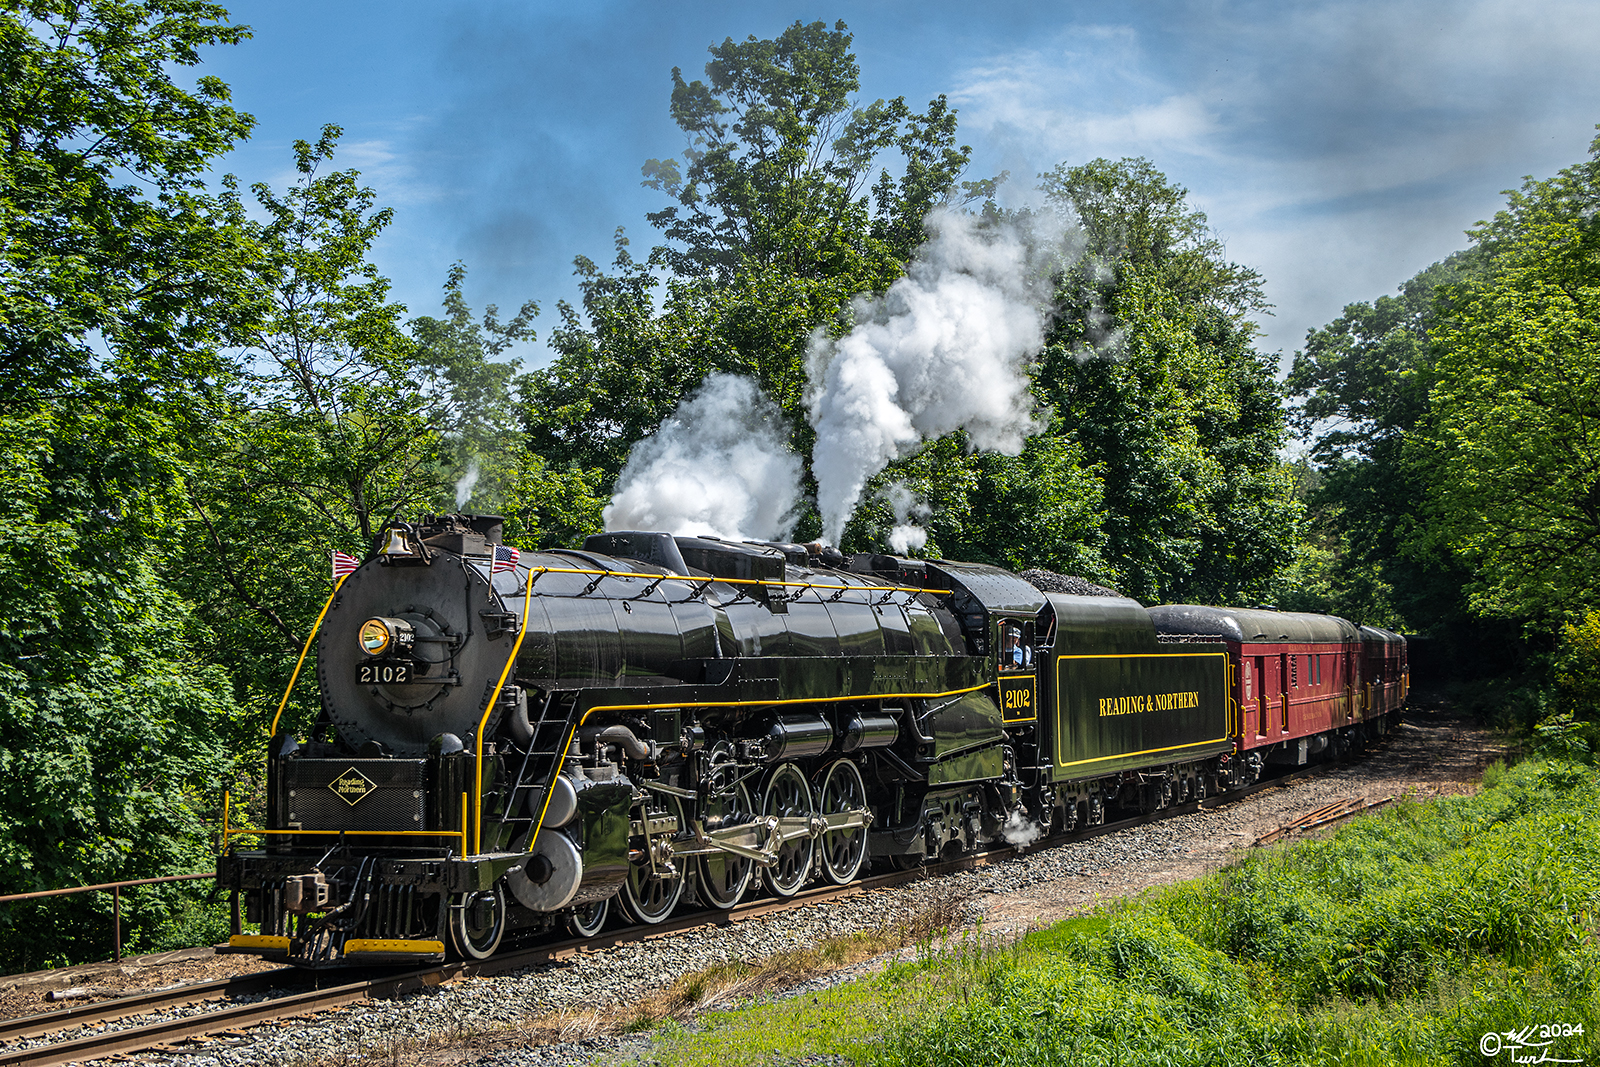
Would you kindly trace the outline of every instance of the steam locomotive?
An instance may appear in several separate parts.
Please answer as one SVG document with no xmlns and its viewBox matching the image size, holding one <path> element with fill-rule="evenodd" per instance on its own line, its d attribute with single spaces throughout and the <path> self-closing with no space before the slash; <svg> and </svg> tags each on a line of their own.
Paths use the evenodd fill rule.
<svg viewBox="0 0 1600 1067">
<path fill-rule="evenodd" d="M 828 547 L 629 532 L 588 537 L 582 549 L 519 553 L 504 545 L 498 517 L 450 515 L 386 527 L 368 560 L 336 586 L 314 636 L 322 712 L 305 738 L 274 731 L 269 744 L 265 827 L 225 827 L 217 880 L 235 902 L 232 948 L 314 967 L 488 957 L 508 938 L 563 927 L 580 936 L 597 932 L 615 907 L 634 923 L 661 923 L 686 901 L 727 910 L 755 891 L 788 897 L 812 882 L 849 883 L 870 863 L 908 867 L 998 842 L 1102 823 L 1111 809 L 1149 812 L 1253 783 L 1269 762 L 1295 763 L 1361 746 L 1390 727 L 1407 694 L 1406 646 L 1399 636 L 1323 616 L 1185 605 L 1146 609 L 1128 598 L 1051 593 L 991 565 L 861 554 L 848 559 Z"/>
</svg>

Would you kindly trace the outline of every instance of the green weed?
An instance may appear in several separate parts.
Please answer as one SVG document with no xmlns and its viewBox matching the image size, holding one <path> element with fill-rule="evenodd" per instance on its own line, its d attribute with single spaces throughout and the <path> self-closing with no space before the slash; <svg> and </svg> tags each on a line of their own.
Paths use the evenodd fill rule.
<svg viewBox="0 0 1600 1067">
<path fill-rule="evenodd" d="M 1600 775 L 1579 763 L 1538 759 L 1512 768 L 1492 767 L 1478 796 L 1399 804 L 1318 841 L 1262 852 L 1211 876 L 1124 902 L 1006 943 L 982 933 L 927 930 L 913 956 L 869 980 L 749 1010 L 702 1017 L 702 1028 L 661 1041 L 656 1052 L 664 1064 L 712 1063 L 728 1067 L 829 1053 L 884 1067 L 1210 1064 L 1484 1064 L 1478 1042 L 1485 1033 L 1554 1022 L 1583 1027 L 1584 1035 L 1565 1038 L 1550 1055 L 1600 1059 Z"/>
</svg>

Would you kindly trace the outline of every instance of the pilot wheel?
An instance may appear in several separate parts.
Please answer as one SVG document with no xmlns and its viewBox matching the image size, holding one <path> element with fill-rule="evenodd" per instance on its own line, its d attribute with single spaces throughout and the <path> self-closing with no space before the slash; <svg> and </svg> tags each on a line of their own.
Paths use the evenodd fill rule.
<svg viewBox="0 0 1600 1067">
<path fill-rule="evenodd" d="M 601 931 L 610 913 L 610 898 L 586 904 L 578 905 L 565 910 L 565 924 L 568 931 L 572 936 L 582 938 L 593 937 Z"/>
<path fill-rule="evenodd" d="M 498 948 L 506 928 L 507 910 L 503 891 L 498 884 L 488 891 L 456 894 L 449 907 L 449 924 L 452 941 L 457 951 L 465 958 L 486 959 Z"/>
</svg>

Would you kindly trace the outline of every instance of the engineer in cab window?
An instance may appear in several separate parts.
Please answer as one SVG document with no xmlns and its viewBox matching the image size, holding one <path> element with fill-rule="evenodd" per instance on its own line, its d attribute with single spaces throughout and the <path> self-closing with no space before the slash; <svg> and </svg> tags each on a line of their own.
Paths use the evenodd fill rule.
<svg viewBox="0 0 1600 1067">
<path fill-rule="evenodd" d="M 1023 630 L 1019 625 L 1007 623 L 1002 625 L 1002 650 L 1000 661 L 1002 668 L 1022 668 L 1031 666 L 1031 649 L 1027 647 L 1023 639 Z"/>
</svg>

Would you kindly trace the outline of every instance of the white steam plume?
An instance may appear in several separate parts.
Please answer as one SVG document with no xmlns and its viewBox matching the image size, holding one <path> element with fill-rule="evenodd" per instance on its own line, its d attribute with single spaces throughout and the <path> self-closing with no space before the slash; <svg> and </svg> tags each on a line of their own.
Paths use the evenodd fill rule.
<svg viewBox="0 0 1600 1067">
<path fill-rule="evenodd" d="M 1005 841 L 1020 850 L 1025 850 L 1041 837 L 1044 829 L 1042 825 L 1029 817 L 1021 808 L 1012 810 L 1002 826 L 1002 836 Z"/>
<path fill-rule="evenodd" d="M 922 525 L 931 514 L 931 509 L 923 499 L 903 483 L 897 481 L 887 489 L 885 496 L 893 510 L 895 524 L 888 535 L 888 543 L 892 551 L 903 556 L 922 549 L 927 543 L 927 532 Z"/>
<path fill-rule="evenodd" d="M 780 411 L 748 378 L 712 373 L 652 435 L 635 444 L 603 516 L 607 530 L 662 530 L 681 535 L 710 535 L 732 540 L 784 540 L 789 537 L 800 496 L 801 458 L 788 450 L 788 432 Z"/>
<path fill-rule="evenodd" d="M 471 459 L 465 473 L 455 484 L 455 502 L 458 510 L 463 509 L 470 498 L 480 475 L 479 465 L 476 459 Z"/>
<path fill-rule="evenodd" d="M 1037 251 L 1060 249 L 1063 229 L 1055 215 L 1035 216 L 1029 234 L 1009 225 L 984 225 L 971 216 L 938 209 L 926 221 L 933 235 L 900 278 L 881 297 L 857 296 L 854 306 L 857 326 L 836 343 L 818 330 L 808 350 L 809 417 L 818 434 L 812 458 L 825 539 L 837 543 L 869 479 L 894 459 L 913 453 L 924 441 L 964 428 L 974 449 L 1018 455 L 1025 438 L 1043 429 L 1034 416 L 1026 365 L 1043 346 L 1044 320 Z"/>
</svg>

